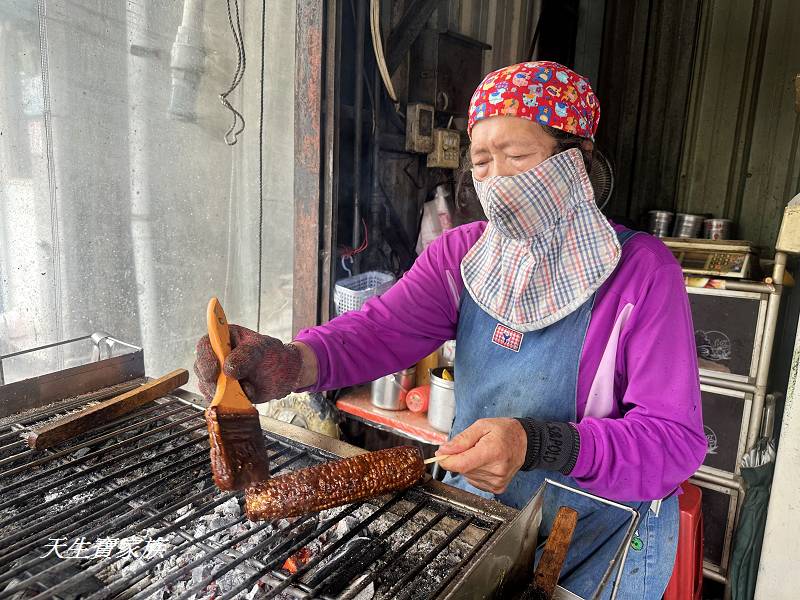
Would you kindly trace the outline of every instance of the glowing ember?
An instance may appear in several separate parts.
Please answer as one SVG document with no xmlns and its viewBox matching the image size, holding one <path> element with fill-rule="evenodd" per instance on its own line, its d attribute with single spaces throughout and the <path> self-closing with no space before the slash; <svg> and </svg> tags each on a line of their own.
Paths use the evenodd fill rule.
<svg viewBox="0 0 800 600">
<path fill-rule="evenodd" d="M 309 562 L 313 556 L 312 552 L 308 547 L 304 547 L 287 559 L 283 565 L 283 569 L 288 571 L 293 574 L 297 572 L 300 568 Z"/>
</svg>

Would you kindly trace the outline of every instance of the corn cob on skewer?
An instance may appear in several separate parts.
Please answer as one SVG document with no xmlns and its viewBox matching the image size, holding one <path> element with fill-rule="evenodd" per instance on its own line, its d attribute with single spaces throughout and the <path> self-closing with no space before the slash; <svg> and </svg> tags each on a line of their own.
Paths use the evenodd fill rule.
<svg viewBox="0 0 800 600">
<path fill-rule="evenodd" d="M 245 495 L 245 513 L 250 520 L 268 520 L 302 515 L 405 489 L 416 483 L 422 478 L 425 469 L 422 456 L 418 449 L 410 446 L 401 446 L 334 461 L 284 474 L 246 488 Z"/>
</svg>

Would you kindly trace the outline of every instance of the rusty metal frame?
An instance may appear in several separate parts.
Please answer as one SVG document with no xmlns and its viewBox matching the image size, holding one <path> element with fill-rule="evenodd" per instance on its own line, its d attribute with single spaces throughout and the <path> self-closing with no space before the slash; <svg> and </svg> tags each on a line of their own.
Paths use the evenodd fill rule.
<svg viewBox="0 0 800 600">
<path fill-rule="evenodd" d="M 326 41 L 325 72 L 324 121 L 325 140 L 323 152 L 324 164 L 323 177 L 322 232 L 322 275 L 319 292 L 320 304 L 320 322 L 327 321 L 332 313 L 332 285 L 337 245 L 336 238 L 338 215 L 339 164 L 340 100 L 339 84 L 341 80 L 341 35 L 343 2 L 339 0 L 328 0 L 326 4 L 327 10 L 325 39 Z"/>
<path fill-rule="evenodd" d="M 334 249 L 335 223 L 335 150 L 338 146 L 335 117 L 337 113 L 336 72 L 339 36 L 335 35 L 341 3 L 337 0 L 299 0 L 297 4 L 296 21 L 294 133 L 295 158 L 294 175 L 294 281 L 292 331 L 294 335 L 301 329 L 315 325 L 326 319 L 329 311 L 331 257 Z"/>
</svg>

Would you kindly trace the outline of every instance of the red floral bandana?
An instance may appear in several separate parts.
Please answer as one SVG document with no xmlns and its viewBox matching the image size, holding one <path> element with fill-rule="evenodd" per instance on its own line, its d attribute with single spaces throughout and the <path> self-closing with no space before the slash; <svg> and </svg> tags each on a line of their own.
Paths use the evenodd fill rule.
<svg viewBox="0 0 800 600">
<path fill-rule="evenodd" d="M 514 116 L 530 120 L 538 124 L 550 126 L 572 134 L 594 140 L 600 116 L 600 105 L 587 79 L 560 64 L 548 61 L 522 63 L 506 67 L 490 73 L 477 88 L 470 101 L 468 129 L 470 136 L 474 124 L 479 120 L 494 116 Z"/>
</svg>

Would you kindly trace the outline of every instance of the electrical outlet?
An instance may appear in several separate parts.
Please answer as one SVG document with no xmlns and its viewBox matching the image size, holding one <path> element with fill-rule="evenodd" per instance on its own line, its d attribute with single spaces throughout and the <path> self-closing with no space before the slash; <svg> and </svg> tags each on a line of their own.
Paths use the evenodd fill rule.
<svg viewBox="0 0 800 600">
<path fill-rule="evenodd" d="M 434 129 L 433 134 L 433 148 L 427 157 L 427 168 L 434 168 L 457 169 L 460 163 L 460 135 L 458 131 L 449 129 Z"/>
<path fill-rule="evenodd" d="M 431 105 L 417 103 L 407 105 L 406 118 L 406 150 L 410 152 L 414 152 L 427 154 L 433 150 L 433 137 L 434 109 Z"/>
</svg>

